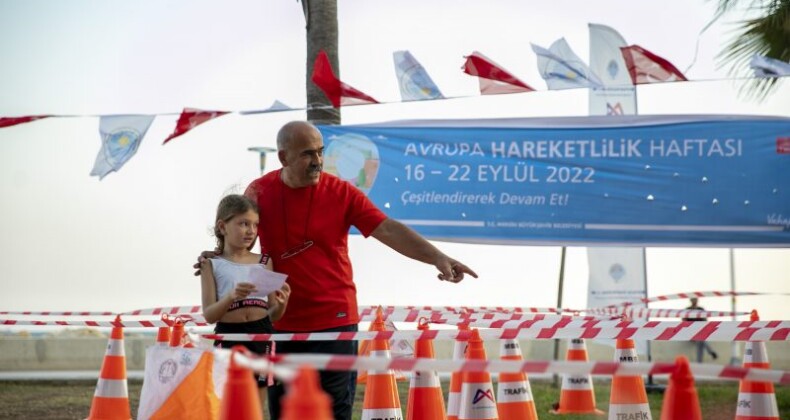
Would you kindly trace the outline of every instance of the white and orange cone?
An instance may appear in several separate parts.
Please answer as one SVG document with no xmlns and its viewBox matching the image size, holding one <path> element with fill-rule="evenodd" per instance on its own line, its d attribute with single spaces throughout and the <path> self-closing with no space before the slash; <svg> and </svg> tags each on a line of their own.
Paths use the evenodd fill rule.
<svg viewBox="0 0 790 420">
<path fill-rule="evenodd" d="M 112 329 L 93 399 L 88 420 L 100 420 L 131 419 L 130 407 L 127 382 L 123 330 L 120 324 L 120 315 L 115 318 L 116 325 Z"/>
<path fill-rule="evenodd" d="M 643 380 L 641 376 L 628 376 L 614 375 L 612 379 L 611 387 L 609 413 L 609 420 L 629 419 L 652 420 L 651 413 Z M 637 352 L 635 346 L 634 340 L 630 339 L 617 339 L 614 361 L 622 363 L 636 363 L 639 361 Z"/>
<path fill-rule="evenodd" d="M 367 376 L 365 393 L 363 403 L 362 420 L 385 419 L 394 418 L 398 419 L 402 418 L 402 414 L 399 396 L 394 374 L 392 370 L 382 371 L 376 371 L 370 370 Z M 390 354 L 389 343 L 387 339 L 375 339 L 371 341 L 370 350 L 370 357 L 379 357 L 390 358 Z M 381 314 L 377 314 L 376 318 L 371 327 L 371 331 L 385 331 L 384 324 Z"/>
<path fill-rule="evenodd" d="M 596 405 L 592 379 L 590 375 L 563 375 L 561 388 L 560 401 L 558 407 L 550 411 L 553 414 L 586 414 L 605 415 L 603 411 L 597 409 Z M 566 356 L 566 361 L 588 361 L 586 346 L 583 339 L 574 339 L 570 340 Z"/>
<path fill-rule="evenodd" d="M 463 371 L 461 379 L 461 392 L 460 405 L 458 417 L 459 420 L 498 420 L 497 404 L 496 402 L 490 374 L 487 372 L 475 372 Z M 468 344 L 466 355 L 466 360 L 486 360 L 486 353 L 477 329 L 472 329 Z"/>
<path fill-rule="evenodd" d="M 446 415 L 442 392 L 438 375 L 436 371 L 415 371 L 411 377 L 408 399 L 406 420 L 442 420 L 446 419 Z M 415 357 L 434 359 L 434 351 L 433 344 L 431 339 L 418 339 L 415 342 Z M 429 329 L 427 321 L 423 317 L 418 324 L 418 330 L 425 331 Z"/>
<path fill-rule="evenodd" d="M 252 370 L 237 364 L 235 360 L 235 354 L 238 352 L 249 352 L 242 346 L 238 345 L 233 347 L 228 368 L 226 380 L 222 397 L 220 404 L 220 420 L 235 420 L 239 419 L 252 420 L 263 420 L 259 391 Z"/>
<path fill-rule="evenodd" d="M 380 305 L 376 310 L 376 317 L 382 316 L 384 331 L 397 331 L 397 329 L 392 321 L 388 319 L 384 321 L 383 311 Z M 370 355 L 370 340 L 361 340 L 358 350 L 358 356 L 366 357 Z M 363 369 L 358 371 L 356 383 L 358 384 L 365 384 L 367 380 L 367 371 Z M 406 381 L 406 376 L 400 370 L 393 370 L 397 382 Z M 399 344 L 408 346 L 408 342 L 404 340 L 390 340 L 389 342 L 392 356 L 393 345 Z M 372 331 L 373 323 L 371 323 L 369 327 L 368 331 Z M 410 358 L 411 353 L 407 354 Z"/>
<path fill-rule="evenodd" d="M 499 379 L 497 389 L 497 407 L 499 416 L 503 419 L 514 420 L 537 420 L 538 418 L 530 384 L 526 373 L 521 372 L 513 373 L 506 373 L 504 372 L 499 374 Z M 519 342 L 514 339 L 505 339 L 501 340 L 500 351 L 500 358 L 503 360 L 511 360 L 522 361 L 522 355 Z"/>
<path fill-rule="evenodd" d="M 298 373 L 289 387 L 288 393 L 282 399 L 282 415 L 281 420 L 302 420 L 306 419 L 317 420 L 332 420 L 333 418 L 331 398 L 320 387 L 318 372 L 312 367 L 305 365 L 300 368 Z"/>
<path fill-rule="evenodd" d="M 183 342 L 185 333 L 184 328 L 184 323 L 180 318 L 176 318 L 173 323 L 170 336 L 170 347 L 179 347 L 183 346 Z"/>
<path fill-rule="evenodd" d="M 780 419 L 773 383 L 742 380 L 739 387 L 738 404 L 736 412 L 736 420 L 776 420 Z M 764 342 L 745 342 L 743 367 L 754 368 L 771 369 Z M 759 317 L 756 311 L 752 311 L 751 321 L 759 321 Z"/>
<path fill-rule="evenodd" d="M 458 420 L 458 417 L 460 405 L 461 383 L 461 372 L 452 372 L 451 377 L 448 394 L 447 411 L 447 420 Z M 452 360 L 464 360 L 466 351 L 468 344 L 468 338 L 465 337 L 456 339 L 454 346 Z M 459 331 L 468 331 L 469 327 L 468 324 L 461 324 L 457 326 Z"/>
</svg>

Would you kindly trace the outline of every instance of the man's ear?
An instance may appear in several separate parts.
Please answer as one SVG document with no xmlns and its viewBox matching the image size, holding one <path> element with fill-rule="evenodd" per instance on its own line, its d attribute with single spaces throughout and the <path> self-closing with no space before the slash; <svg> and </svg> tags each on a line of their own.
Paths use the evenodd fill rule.
<svg viewBox="0 0 790 420">
<path fill-rule="evenodd" d="M 286 151 L 284 150 L 278 150 L 277 154 L 278 158 L 278 159 L 283 167 L 288 166 L 287 164 L 286 155 Z"/>
</svg>

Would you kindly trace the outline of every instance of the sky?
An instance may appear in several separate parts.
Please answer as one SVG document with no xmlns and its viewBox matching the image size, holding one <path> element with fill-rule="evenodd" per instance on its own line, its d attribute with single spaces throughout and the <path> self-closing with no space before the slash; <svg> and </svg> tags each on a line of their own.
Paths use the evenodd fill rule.
<svg viewBox="0 0 790 420">
<path fill-rule="evenodd" d="M 246 116 L 230 113 L 162 146 L 161 141 L 173 130 L 178 112 L 184 107 L 238 111 L 267 108 L 275 99 L 299 109 L 305 104 L 305 24 L 300 4 L 294 1 L 88 1 L 0 0 L 0 115 L 73 114 L 0 130 L 0 265 L 0 311 L 124 311 L 143 308 L 200 304 L 200 285 L 191 268 L 199 251 L 214 248 L 210 233 L 217 202 L 225 193 L 240 192 L 259 174 L 258 157 L 247 147 L 274 146 L 276 131 L 287 121 L 306 118 L 303 110 Z M 350 124 L 421 118 L 488 118 L 587 115 L 587 90 L 547 91 L 528 43 L 546 46 L 563 36 L 579 56 L 588 61 L 588 22 L 613 26 L 629 43 L 638 44 L 671 61 L 693 81 L 638 87 L 639 114 L 738 114 L 790 116 L 790 84 L 783 80 L 778 91 L 762 103 L 744 99 L 716 57 L 744 14 L 735 12 L 699 34 L 715 13 L 714 1 L 672 0 L 661 2 L 607 1 L 486 1 L 402 1 L 338 0 L 340 78 L 386 104 L 343 108 L 343 123 Z M 408 260 L 373 240 L 351 237 L 350 249 L 360 305 L 555 306 L 560 263 L 560 247 L 508 246 L 436 243 L 442 250 L 476 270 L 481 276 L 455 285 L 435 280 L 435 268 Z M 730 262 L 728 249 L 650 248 L 646 251 L 649 296 L 698 290 L 730 290 Z M 100 146 L 97 114 L 159 113 L 135 157 L 120 170 L 101 181 L 89 175 Z M 790 251 L 783 249 L 735 249 L 734 270 L 737 290 L 790 294 Z M 464 54 L 479 50 L 540 91 L 532 93 L 479 97 L 477 80 L 460 72 Z M 419 103 L 401 103 L 391 53 L 409 49 L 449 99 Z M 564 307 L 585 307 L 587 274 L 586 249 L 571 246 L 566 260 Z M 762 319 L 788 319 L 787 296 L 739 298 L 739 311 L 760 307 Z M 702 299 L 701 304 L 709 309 L 729 310 L 729 299 Z M 661 308 L 686 307 L 685 300 L 660 304 Z M 274 158 L 267 169 L 279 168 Z"/>
</svg>

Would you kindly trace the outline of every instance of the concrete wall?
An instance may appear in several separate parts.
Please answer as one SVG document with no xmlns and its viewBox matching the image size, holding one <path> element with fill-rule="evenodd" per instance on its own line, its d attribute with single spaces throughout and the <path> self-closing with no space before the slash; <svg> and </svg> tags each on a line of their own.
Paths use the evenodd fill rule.
<svg viewBox="0 0 790 420">
<path fill-rule="evenodd" d="M 106 337 L 44 338 L 1 336 L 0 341 L 0 371 L 23 371 L 96 370 L 100 369 L 107 343 Z M 676 355 L 684 354 L 693 362 L 696 356 L 694 344 L 686 342 L 653 342 L 652 347 L 653 361 L 673 361 Z M 125 348 L 128 370 L 144 370 L 145 348 L 153 343 L 153 337 L 125 337 Z M 774 369 L 790 370 L 790 342 L 772 342 L 766 344 L 768 355 Z M 550 360 L 553 356 L 553 341 L 521 341 L 522 352 L 525 358 L 533 360 Z M 587 344 L 590 360 L 602 360 L 609 361 L 613 359 L 613 348 L 588 340 Z M 453 341 L 436 341 L 435 348 L 437 358 L 448 359 L 452 357 Z M 716 363 L 723 364 L 729 362 L 731 355 L 731 345 L 727 343 L 712 343 L 713 348 L 720 355 Z M 485 347 L 489 357 L 497 357 L 499 353 L 499 342 L 486 342 Z M 565 343 L 563 340 L 560 348 L 561 359 L 565 354 Z M 706 356 L 705 363 L 711 362 L 710 358 Z"/>
</svg>

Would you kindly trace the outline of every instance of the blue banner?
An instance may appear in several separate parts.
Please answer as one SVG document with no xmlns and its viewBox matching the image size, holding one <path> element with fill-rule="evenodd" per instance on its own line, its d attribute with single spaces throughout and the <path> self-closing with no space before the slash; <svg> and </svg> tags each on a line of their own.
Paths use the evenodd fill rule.
<svg viewBox="0 0 790 420">
<path fill-rule="evenodd" d="M 790 247 L 790 117 L 715 116 L 641 116 L 439 121 L 407 121 L 369 125 L 319 127 L 325 140 L 324 169 L 351 182 L 367 194 L 384 212 L 430 238 L 450 241 L 505 244 L 739 246 Z"/>
</svg>

